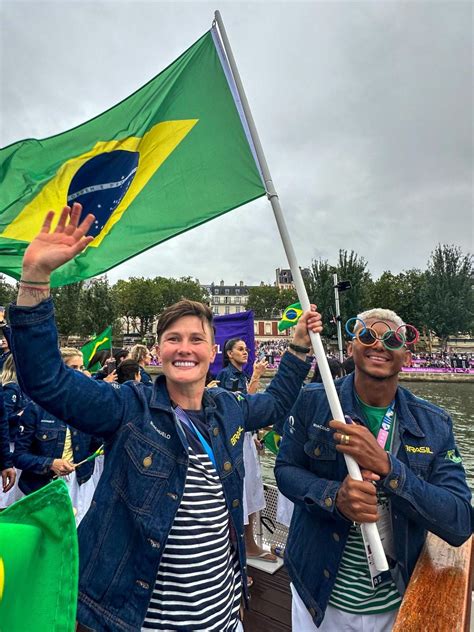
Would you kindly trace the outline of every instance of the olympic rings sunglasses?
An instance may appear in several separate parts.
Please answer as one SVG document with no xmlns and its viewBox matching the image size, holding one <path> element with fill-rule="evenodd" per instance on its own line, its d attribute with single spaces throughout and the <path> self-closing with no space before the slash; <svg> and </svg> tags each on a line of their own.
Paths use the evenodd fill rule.
<svg viewBox="0 0 474 632">
<path fill-rule="evenodd" d="M 361 318 L 353 317 L 348 320 L 345 325 L 345 330 L 352 340 L 356 339 L 363 345 L 369 347 L 374 346 L 379 340 L 387 350 L 400 350 L 403 346 L 414 345 L 418 341 L 420 336 L 418 331 L 414 326 L 407 324 L 399 326 L 396 330 L 392 330 L 386 322 L 381 320 L 375 321 L 369 328 Z M 374 328 L 374 325 L 382 323 L 387 329 L 380 336 Z M 359 322 L 362 326 L 355 330 Z"/>
</svg>

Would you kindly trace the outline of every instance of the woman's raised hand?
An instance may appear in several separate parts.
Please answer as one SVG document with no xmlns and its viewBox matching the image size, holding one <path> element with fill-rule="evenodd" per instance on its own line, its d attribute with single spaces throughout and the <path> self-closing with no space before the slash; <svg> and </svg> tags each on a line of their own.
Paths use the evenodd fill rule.
<svg viewBox="0 0 474 632">
<path fill-rule="evenodd" d="M 40 232 L 33 240 L 25 251 L 23 262 L 23 277 L 35 280 L 41 278 L 48 281 L 50 273 L 74 258 L 78 254 L 84 250 L 89 243 L 93 240 L 93 236 L 86 236 L 95 218 L 93 214 L 88 214 L 84 220 L 79 224 L 82 207 L 79 203 L 74 203 L 72 207 L 65 206 L 62 211 L 57 225 L 51 233 L 52 221 L 55 213 L 51 211 L 47 214 Z"/>
</svg>

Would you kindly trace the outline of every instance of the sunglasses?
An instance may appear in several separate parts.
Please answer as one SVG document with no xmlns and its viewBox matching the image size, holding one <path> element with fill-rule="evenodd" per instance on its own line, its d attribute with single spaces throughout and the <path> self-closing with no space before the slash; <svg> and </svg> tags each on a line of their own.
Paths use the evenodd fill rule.
<svg viewBox="0 0 474 632">
<path fill-rule="evenodd" d="M 414 326 L 407 324 L 399 326 L 395 331 L 384 321 L 376 321 L 370 326 L 366 326 L 365 322 L 357 317 L 353 317 L 346 322 L 345 326 L 345 330 L 352 340 L 356 339 L 363 345 L 369 347 L 374 346 L 379 340 L 387 350 L 398 350 L 405 346 L 414 345 L 419 339 L 419 332 Z M 383 324 L 387 328 L 384 332 L 378 333 L 373 326 Z M 360 328 L 357 323 L 360 323 Z"/>
</svg>

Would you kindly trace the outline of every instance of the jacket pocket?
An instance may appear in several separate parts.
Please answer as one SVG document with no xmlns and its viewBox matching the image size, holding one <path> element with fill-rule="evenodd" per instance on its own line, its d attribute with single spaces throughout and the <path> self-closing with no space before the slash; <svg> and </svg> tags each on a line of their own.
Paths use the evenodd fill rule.
<svg viewBox="0 0 474 632">
<path fill-rule="evenodd" d="M 116 491 L 130 509 L 138 513 L 150 513 L 158 498 L 163 492 L 166 483 L 173 469 L 175 462 L 171 455 L 162 450 L 154 443 L 148 441 L 142 436 L 132 431 L 124 443 L 123 450 L 124 457 L 119 468 L 115 471 L 111 482 Z"/>
<path fill-rule="evenodd" d="M 57 429 L 48 429 L 39 429 L 35 434 L 36 447 L 34 450 L 35 454 L 42 456 L 55 457 L 55 451 L 58 440 L 59 430 Z"/>
</svg>

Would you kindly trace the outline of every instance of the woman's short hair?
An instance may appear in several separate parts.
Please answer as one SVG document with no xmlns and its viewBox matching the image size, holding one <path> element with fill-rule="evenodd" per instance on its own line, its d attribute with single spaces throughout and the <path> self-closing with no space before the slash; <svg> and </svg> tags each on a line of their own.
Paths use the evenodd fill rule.
<svg viewBox="0 0 474 632">
<path fill-rule="evenodd" d="M 203 328 L 206 323 L 211 330 L 212 342 L 214 344 L 214 338 L 213 315 L 211 310 L 207 305 L 193 300 L 183 299 L 164 310 L 158 321 L 157 328 L 157 343 L 159 344 L 163 334 L 173 323 L 182 318 L 188 316 L 196 316 L 203 324 Z"/>
<path fill-rule="evenodd" d="M 130 380 L 135 380 L 138 373 L 140 373 L 140 367 L 137 361 L 130 359 L 126 359 L 121 362 L 117 368 L 117 380 L 120 384 Z"/>
</svg>

